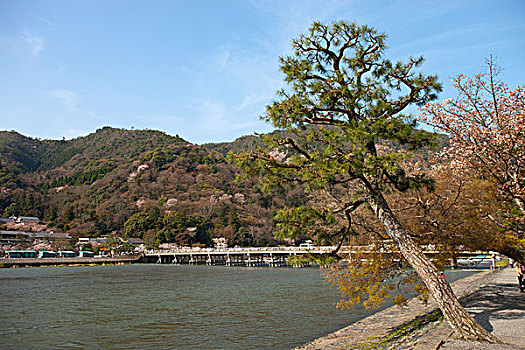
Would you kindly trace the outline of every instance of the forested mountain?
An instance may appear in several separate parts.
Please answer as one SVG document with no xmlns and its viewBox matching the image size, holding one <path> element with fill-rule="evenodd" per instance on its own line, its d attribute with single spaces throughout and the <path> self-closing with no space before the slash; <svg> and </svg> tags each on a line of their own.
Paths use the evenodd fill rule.
<svg viewBox="0 0 525 350">
<path fill-rule="evenodd" d="M 230 245 L 277 244 L 272 237 L 273 228 L 272 211 L 286 200 L 282 195 L 269 196 L 253 188 L 256 180 L 236 182 L 237 170 L 225 158 L 226 151 L 247 147 L 244 142 L 203 146 L 194 145 L 178 137 L 152 130 L 124 130 L 105 127 L 85 137 L 59 141 L 31 139 L 15 132 L 0 132 L 0 215 L 6 216 L 15 215 L 36 216 L 44 220 L 50 229 L 86 236 L 97 236 L 113 232 L 146 239 L 151 243 L 174 242 L 185 244 L 210 244 L 211 237 L 225 237 Z"/>
<path fill-rule="evenodd" d="M 260 145 L 257 136 L 243 136 L 233 142 L 201 145 L 194 145 L 178 137 L 151 130 L 128 130 L 105 127 L 89 135 L 70 140 L 40 140 L 26 137 L 15 132 L 0 132 L 0 216 L 18 215 L 39 217 L 48 224 L 48 229 L 67 232 L 81 236 L 98 236 L 110 233 L 143 238 L 150 244 L 169 242 L 210 245 L 212 237 L 225 237 L 229 245 L 264 245 L 281 243 L 273 238 L 275 210 L 285 205 L 295 206 L 303 204 L 305 199 L 300 189 L 289 190 L 285 193 L 264 194 L 256 188 L 257 179 L 237 180 L 238 171 L 225 156 L 231 152 L 235 153 Z M 425 158 L 428 154 L 423 153 L 418 156 Z"/>
</svg>

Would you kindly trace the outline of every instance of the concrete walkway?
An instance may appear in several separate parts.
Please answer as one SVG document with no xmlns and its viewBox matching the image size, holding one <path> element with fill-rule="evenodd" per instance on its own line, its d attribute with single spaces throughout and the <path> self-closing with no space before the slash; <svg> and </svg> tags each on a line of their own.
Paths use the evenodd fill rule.
<svg viewBox="0 0 525 350">
<path fill-rule="evenodd" d="M 461 341 L 454 338 L 454 334 L 438 349 L 443 350 L 484 349 L 525 349 L 525 294 L 519 291 L 516 275 L 512 268 L 505 268 L 504 270 L 496 274 L 494 279 L 462 302 L 466 308 L 482 326 L 500 339 L 509 345 L 502 345 L 498 344 L 491 345 L 484 343 Z"/>
</svg>

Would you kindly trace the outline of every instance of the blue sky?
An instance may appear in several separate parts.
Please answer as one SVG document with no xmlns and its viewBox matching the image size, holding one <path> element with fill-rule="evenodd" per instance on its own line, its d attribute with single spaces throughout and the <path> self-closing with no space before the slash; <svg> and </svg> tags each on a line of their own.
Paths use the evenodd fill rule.
<svg viewBox="0 0 525 350">
<path fill-rule="evenodd" d="M 267 105 L 275 98 L 275 91 L 284 85 L 278 67 L 278 56 L 290 53 L 290 41 L 306 30 L 313 21 L 329 22 L 342 19 L 372 26 L 388 34 L 388 57 L 398 59 L 421 55 L 426 58 L 422 71 L 428 74 L 438 74 L 445 88 L 440 98 L 452 97 L 454 92 L 449 79 L 461 73 L 471 75 L 481 71 L 486 58 L 493 53 L 504 70 L 500 77 L 513 88 L 525 82 L 525 0 L 426 1 L 420 0 L 408 1 L 342 1 L 176 0 L 166 1 L 99 0 L 52 1 L 0 0 L 0 130 L 15 130 L 32 137 L 57 139 L 83 136 L 103 126 L 162 130 L 195 143 L 230 141 L 245 134 L 270 131 L 272 127 L 259 120 Z"/>
</svg>

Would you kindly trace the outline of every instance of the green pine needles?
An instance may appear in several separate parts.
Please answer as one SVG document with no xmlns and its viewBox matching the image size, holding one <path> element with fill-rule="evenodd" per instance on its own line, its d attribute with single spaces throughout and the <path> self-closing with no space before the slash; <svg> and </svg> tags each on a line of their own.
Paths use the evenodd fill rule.
<svg viewBox="0 0 525 350">
<path fill-rule="evenodd" d="M 268 106 L 263 118 L 284 132 L 261 136 L 266 146 L 235 156 L 237 165 L 244 169 L 246 174 L 260 176 L 262 188 L 268 191 L 285 186 L 302 186 L 306 194 L 316 198 L 304 206 L 282 209 L 277 217 L 280 224 L 280 235 L 293 237 L 314 227 L 316 232 L 323 232 L 322 225 L 330 225 L 329 232 L 324 236 L 340 236 L 352 231 L 349 226 L 350 214 L 365 201 L 371 190 L 381 192 L 395 190 L 404 191 L 422 186 L 432 187 L 432 181 L 408 167 L 411 151 L 434 144 L 435 135 L 416 128 L 413 117 L 402 113 L 411 105 L 422 105 L 434 99 L 441 88 L 436 76 L 426 76 L 416 71 L 423 61 L 422 57 L 410 58 L 407 63 L 393 62 L 383 57 L 386 47 L 384 35 L 369 27 L 338 21 L 330 26 L 315 22 L 307 33 L 292 41 L 294 55 L 280 58 L 282 72 L 287 86 L 277 93 L 278 99 Z M 337 220 L 344 225 L 334 230 L 334 224 Z"/>
</svg>

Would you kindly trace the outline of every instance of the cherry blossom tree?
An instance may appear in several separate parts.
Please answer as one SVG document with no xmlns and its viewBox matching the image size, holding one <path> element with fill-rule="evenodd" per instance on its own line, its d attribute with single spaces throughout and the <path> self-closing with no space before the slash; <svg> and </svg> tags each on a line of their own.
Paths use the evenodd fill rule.
<svg viewBox="0 0 525 350">
<path fill-rule="evenodd" d="M 420 120 L 440 131 L 447 133 L 450 137 L 451 146 L 447 150 L 447 155 L 451 160 L 451 165 L 459 170 L 469 169 L 474 170 L 481 176 L 496 184 L 501 194 L 514 202 L 521 214 L 525 216 L 525 85 L 521 85 L 516 89 L 511 91 L 506 84 L 496 79 L 500 70 L 496 65 L 493 58 L 487 61 L 488 71 L 471 78 L 461 75 L 454 79 L 454 85 L 458 92 L 458 96 L 454 99 L 447 99 L 439 103 L 429 103 L 422 108 L 422 114 Z"/>
<path fill-rule="evenodd" d="M 525 263 L 525 254 L 523 250 L 525 242 L 525 85 L 518 86 L 515 90 L 510 90 L 508 86 L 497 79 L 500 70 L 492 57 L 487 62 L 487 71 L 472 78 L 460 75 L 453 80 L 458 93 L 456 98 L 447 99 L 441 102 L 427 104 L 423 107 L 419 120 L 450 136 L 450 147 L 445 149 L 443 158 L 449 161 L 448 166 L 458 172 L 470 172 L 494 184 L 498 193 L 498 198 L 508 206 L 506 213 L 487 213 L 487 217 L 493 219 L 500 227 L 505 228 L 505 235 L 513 235 L 516 243 L 515 248 L 504 252 L 508 256 Z"/>
</svg>

